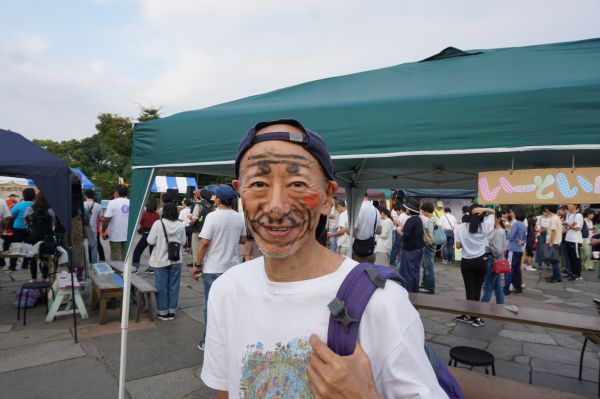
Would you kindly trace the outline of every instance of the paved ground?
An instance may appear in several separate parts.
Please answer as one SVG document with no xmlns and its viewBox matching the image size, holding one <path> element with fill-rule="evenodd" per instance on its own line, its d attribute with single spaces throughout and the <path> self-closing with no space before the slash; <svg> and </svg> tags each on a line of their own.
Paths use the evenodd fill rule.
<svg viewBox="0 0 600 399">
<path fill-rule="evenodd" d="M 117 390 L 120 344 L 120 325 L 117 319 L 102 326 L 98 325 L 98 311 L 92 311 L 90 320 L 78 320 L 79 342 L 75 344 L 72 335 L 72 317 L 62 316 L 52 323 L 43 322 L 44 307 L 40 306 L 29 311 L 27 327 L 16 321 L 16 308 L 10 304 L 15 292 L 30 277 L 28 272 L 20 270 L 11 275 L 0 271 L 0 398 L 19 397 L 24 399 L 46 397 L 77 398 L 116 398 Z M 578 358 L 583 340 L 579 335 L 556 330 L 496 322 L 488 319 L 485 326 L 478 328 L 454 323 L 450 314 L 421 311 L 427 339 L 434 345 L 441 357 L 447 359 L 449 348 L 456 345 L 467 345 L 487 349 L 496 356 L 496 369 L 499 376 L 550 387 L 595 398 L 599 363 L 598 348 L 590 344 L 585 356 L 583 381 L 577 381 Z M 140 323 L 130 322 L 126 390 L 130 398 L 213 398 L 212 392 L 200 382 L 198 377 L 202 364 L 202 353 L 195 348 L 203 326 L 202 320 L 203 302 L 201 284 L 191 279 L 185 267 L 181 284 L 180 311 L 176 320 L 151 322 L 143 318 Z M 595 272 L 585 272 L 586 281 L 561 285 L 552 285 L 538 280 L 538 272 L 525 272 L 525 282 L 527 287 L 525 296 L 507 298 L 507 303 L 593 315 L 598 314 L 590 299 L 599 296 L 600 284 L 595 277 Z M 464 291 L 458 266 L 436 264 L 438 296 L 463 297 Z"/>
</svg>

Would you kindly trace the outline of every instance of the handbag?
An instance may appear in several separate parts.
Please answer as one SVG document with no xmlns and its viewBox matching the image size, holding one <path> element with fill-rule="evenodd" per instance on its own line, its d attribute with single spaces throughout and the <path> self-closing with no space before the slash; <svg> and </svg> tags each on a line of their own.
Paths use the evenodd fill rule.
<svg viewBox="0 0 600 399">
<path fill-rule="evenodd" d="M 493 273 L 498 274 L 502 274 L 511 273 L 512 271 L 511 266 L 507 259 L 494 259 L 493 264 Z"/>
<path fill-rule="evenodd" d="M 559 246 L 557 245 L 553 245 L 551 246 L 547 244 L 543 244 L 542 247 L 542 260 L 543 262 L 552 263 L 556 263 L 560 261 Z"/>
<path fill-rule="evenodd" d="M 362 240 L 355 238 L 353 242 L 352 247 L 354 254 L 360 257 L 368 257 L 372 255 L 374 251 L 376 244 L 375 237 L 374 237 L 377 227 L 377 216 L 376 214 L 375 221 L 373 235 L 367 239 Z"/>
<path fill-rule="evenodd" d="M 168 238 L 165 226 L 161 217 L 161 224 L 163 228 L 165 239 L 167 243 L 167 251 L 168 259 L 171 261 L 175 262 L 180 260 L 180 254 L 181 244 L 178 242 L 172 242 L 168 240 Z"/>
<path fill-rule="evenodd" d="M 442 245 L 446 243 L 447 239 L 447 237 L 445 231 L 440 228 L 436 225 L 434 223 L 434 228 L 432 237 L 433 239 L 433 243 L 436 245 Z"/>
</svg>

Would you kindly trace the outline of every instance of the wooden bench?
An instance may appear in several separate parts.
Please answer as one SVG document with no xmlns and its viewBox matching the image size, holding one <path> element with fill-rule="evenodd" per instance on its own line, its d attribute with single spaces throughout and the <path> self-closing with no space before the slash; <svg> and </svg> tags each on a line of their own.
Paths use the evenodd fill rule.
<svg viewBox="0 0 600 399">
<path fill-rule="evenodd" d="M 130 277 L 132 292 L 135 288 L 135 301 L 137 305 L 136 317 L 135 321 L 139 322 L 141 313 L 144 308 L 147 313 L 149 318 L 152 322 L 155 318 L 154 296 L 157 290 L 154 286 L 139 276 L 132 274 Z"/>
<path fill-rule="evenodd" d="M 142 310 L 146 311 L 150 320 L 153 321 L 155 318 L 155 314 L 154 297 L 157 290 L 153 285 L 149 283 L 137 274 L 131 274 L 130 278 L 132 293 L 134 296 L 135 302 L 137 305 L 136 318 L 136 322 L 139 322 L 140 317 Z M 115 270 L 122 274 L 124 271 L 124 262 L 120 261 L 111 261 L 107 263 Z"/>
<path fill-rule="evenodd" d="M 123 294 L 122 282 L 121 285 L 115 278 L 115 276 L 121 278 L 115 274 L 102 274 L 100 275 L 91 275 L 92 285 L 92 308 L 97 308 L 98 297 L 100 300 L 100 324 L 106 323 L 108 310 L 107 309 L 107 303 L 110 298 L 122 298 Z M 121 306 L 118 309 L 119 316 L 121 313 Z"/>
<path fill-rule="evenodd" d="M 507 399 L 530 398 L 557 399 L 581 399 L 585 397 L 574 394 L 556 390 L 550 388 L 528 384 L 514 380 L 474 372 L 464 368 L 449 367 L 450 372 L 455 378 L 463 391 L 465 399 L 478 399 L 482 398 L 491 399 Z"/>
<path fill-rule="evenodd" d="M 46 318 L 46 322 L 53 322 L 56 316 L 69 315 L 73 315 L 72 306 L 76 307 L 75 313 L 78 313 L 84 319 L 88 318 L 88 314 L 80 292 L 80 284 L 76 276 L 73 276 L 74 290 L 70 289 L 72 288 L 71 275 L 64 271 L 57 275 L 53 285 L 53 292 L 57 294 L 52 299 L 49 311 Z M 66 306 L 63 310 L 59 310 L 63 304 Z M 74 291 L 74 299 L 72 297 Z"/>
</svg>

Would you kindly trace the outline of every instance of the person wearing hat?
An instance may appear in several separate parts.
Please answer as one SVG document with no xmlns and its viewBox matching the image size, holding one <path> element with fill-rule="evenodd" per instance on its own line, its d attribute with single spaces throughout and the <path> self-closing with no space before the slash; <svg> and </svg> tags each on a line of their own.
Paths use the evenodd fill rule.
<svg viewBox="0 0 600 399">
<path fill-rule="evenodd" d="M 333 252 L 318 242 L 327 227 L 327 218 L 338 186 L 334 179 L 332 162 L 323 138 L 292 119 L 255 124 L 241 141 L 236 158 L 234 188 L 240 193 L 246 223 L 264 256 L 231 268 L 214 283 L 209 296 L 206 347 L 201 377 L 206 385 L 217 390 L 217 398 L 280 396 L 284 391 L 286 397 L 384 398 L 410 397 L 431 398 L 446 397 L 438 383 L 424 351 L 424 330 L 418 314 L 410 303 L 407 293 L 398 283 L 388 283 L 373 293 L 359 326 L 359 341 L 352 356 L 338 356 L 325 345 L 330 314 L 326 305 L 335 297 L 341 283 L 358 262 Z"/>
<path fill-rule="evenodd" d="M 420 266 L 423 260 L 425 244 L 424 239 L 424 228 L 422 219 L 420 217 L 420 204 L 417 198 L 409 198 L 404 202 L 404 206 L 409 217 L 404 224 L 402 231 L 402 252 L 400 266 L 400 273 L 405 280 L 406 284 L 406 290 L 410 292 L 419 292 L 419 288 Z"/>
<path fill-rule="evenodd" d="M 205 217 L 201 232 L 199 234 L 200 240 L 191 274 L 193 278 L 198 279 L 201 273 L 203 282 L 205 305 L 204 311 L 205 321 L 207 320 L 207 309 L 208 297 L 213 283 L 218 278 L 228 269 L 240 263 L 239 244 L 246 244 L 246 228 L 243 220 L 239 213 L 232 209 L 238 193 L 229 185 L 222 185 L 217 187 L 215 195 L 215 201 L 216 209 Z M 198 345 L 199 350 L 204 350 L 206 330 Z"/>
</svg>

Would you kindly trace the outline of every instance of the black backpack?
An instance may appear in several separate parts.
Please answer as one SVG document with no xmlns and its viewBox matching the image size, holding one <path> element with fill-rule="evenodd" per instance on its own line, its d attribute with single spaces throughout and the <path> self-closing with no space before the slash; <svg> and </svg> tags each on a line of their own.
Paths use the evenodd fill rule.
<svg viewBox="0 0 600 399">
<path fill-rule="evenodd" d="M 48 209 L 43 209 L 32 206 L 33 212 L 29 218 L 30 222 L 30 238 L 33 243 L 44 240 L 45 237 L 49 235 L 53 236 L 52 223 L 52 219 L 49 213 Z"/>
<path fill-rule="evenodd" d="M 195 223 L 192 227 L 192 232 L 199 233 L 202 229 L 206 216 L 210 213 L 216 209 L 216 207 L 208 201 L 203 199 L 198 203 L 194 205 L 202 207 L 199 213 L 199 217 Z M 193 213 L 193 207 L 192 210 Z"/>
</svg>

